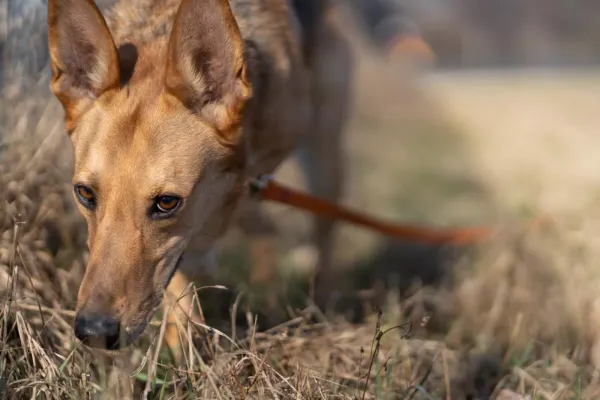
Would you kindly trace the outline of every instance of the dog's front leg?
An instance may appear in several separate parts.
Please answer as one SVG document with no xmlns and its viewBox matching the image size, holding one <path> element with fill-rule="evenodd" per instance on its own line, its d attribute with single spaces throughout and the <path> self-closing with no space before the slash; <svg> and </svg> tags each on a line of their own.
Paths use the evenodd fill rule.
<svg viewBox="0 0 600 400">
<path fill-rule="evenodd" d="M 194 287 L 189 284 L 194 281 L 214 278 L 218 261 L 215 247 L 205 247 L 202 240 L 191 241 L 185 253 L 177 271 L 168 285 L 163 303 L 164 314 L 168 324 L 165 333 L 165 341 L 171 350 L 178 365 L 183 363 L 183 344 L 180 339 L 187 337 L 185 332 L 180 334 L 179 327 L 186 328 L 187 324 L 202 320 L 199 313 L 194 306 Z M 186 338 L 190 341 L 194 338 Z"/>
<path fill-rule="evenodd" d="M 173 277 L 167 288 L 163 302 L 164 318 L 167 318 L 167 325 L 164 338 L 172 353 L 177 365 L 181 365 L 183 361 L 183 344 L 180 339 L 180 334 L 179 327 L 186 327 L 189 320 L 193 320 L 197 317 L 197 313 L 194 309 L 193 298 L 193 288 L 190 288 L 190 281 L 186 275 L 181 271 L 177 271 Z M 181 337 L 183 340 L 185 333 Z"/>
</svg>

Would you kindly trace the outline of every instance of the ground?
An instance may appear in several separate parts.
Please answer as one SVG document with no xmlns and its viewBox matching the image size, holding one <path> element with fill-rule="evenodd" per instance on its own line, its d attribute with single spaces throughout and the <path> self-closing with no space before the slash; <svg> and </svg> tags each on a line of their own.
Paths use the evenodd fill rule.
<svg viewBox="0 0 600 400">
<path fill-rule="evenodd" d="M 262 332 L 254 328 L 259 309 L 247 308 L 246 295 L 217 297 L 221 311 L 202 303 L 210 327 L 189 328 L 206 338 L 189 353 L 186 369 L 174 369 L 160 343 L 161 318 L 157 317 L 141 345 L 117 356 L 93 353 L 76 342 L 71 330 L 75 297 L 85 261 L 85 227 L 75 211 L 69 186 L 70 146 L 61 125 L 62 111 L 43 83 L 25 93 L 14 93 L 0 104 L 3 138 L 0 156 L 0 289 L 3 298 L 0 325 L 0 392 L 11 398 L 137 398 L 145 391 L 153 398 L 303 398 L 544 399 L 599 398 L 600 390 L 594 365 L 600 366 L 598 281 L 599 231 L 596 203 L 600 194 L 600 162 L 595 154 L 600 144 L 599 71 L 484 71 L 438 72 L 414 76 L 399 67 L 361 53 L 347 146 L 349 177 L 343 203 L 386 219 L 437 227 L 484 225 L 499 228 L 491 239 L 452 257 L 437 247 L 394 242 L 353 226 L 340 226 L 337 261 L 349 293 L 381 279 L 388 284 L 381 313 L 368 306 L 361 320 L 348 322 L 339 315 L 325 316 L 308 304 L 298 279 L 310 270 L 312 252 L 306 245 L 308 218 L 303 213 L 275 205 L 269 206 L 279 225 L 280 274 L 290 289 L 289 321 Z M 232 230 L 222 245 L 221 277 L 215 282 L 236 287 L 244 281 L 247 264 L 243 239 Z M 292 186 L 304 187 L 292 160 L 279 170 L 276 178 Z M 413 274 L 437 285 L 410 292 L 397 292 Z M 221 287 L 206 287 L 201 293 L 230 293 Z M 449 284 L 438 284 L 443 276 L 451 277 Z"/>
</svg>

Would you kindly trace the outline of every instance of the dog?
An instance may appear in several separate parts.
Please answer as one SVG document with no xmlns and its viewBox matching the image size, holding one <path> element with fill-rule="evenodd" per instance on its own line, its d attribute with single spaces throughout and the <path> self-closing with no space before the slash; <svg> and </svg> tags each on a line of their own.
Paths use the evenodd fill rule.
<svg viewBox="0 0 600 400">
<path fill-rule="evenodd" d="M 342 138 L 348 112 L 352 63 L 349 46 L 330 16 L 328 0 L 312 1 L 308 10 L 281 0 L 121 0 L 103 16 L 93 0 L 48 0 L 48 39 L 52 73 L 50 87 L 65 111 L 65 129 L 72 142 L 74 154 L 73 194 L 88 227 L 89 261 L 78 293 L 74 331 L 76 337 L 90 347 L 115 350 L 128 346 L 140 336 L 162 303 L 169 319 L 165 340 L 179 360 L 182 351 L 177 324 L 181 315 L 195 319 L 189 281 L 203 266 L 216 242 L 233 222 L 242 226 L 257 250 L 268 249 L 273 234 L 257 203 L 247 196 L 247 181 L 271 173 L 294 152 L 298 152 L 311 192 L 335 202 L 341 195 L 343 178 Z M 315 219 L 314 236 L 318 252 L 315 300 L 325 302 L 331 262 L 334 221 Z M 253 264 L 253 282 L 270 284 L 272 261 Z M 177 313 L 171 307 L 178 300 Z"/>
</svg>

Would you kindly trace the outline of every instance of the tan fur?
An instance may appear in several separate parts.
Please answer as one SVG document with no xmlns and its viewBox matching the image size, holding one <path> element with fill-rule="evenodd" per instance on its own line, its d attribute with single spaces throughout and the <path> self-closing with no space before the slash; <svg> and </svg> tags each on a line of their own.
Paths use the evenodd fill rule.
<svg viewBox="0 0 600 400">
<path fill-rule="evenodd" d="M 318 27 L 318 39 L 310 66 L 305 63 L 298 35 L 293 31 L 293 17 L 285 0 L 183 0 L 122 0 L 107 15 L 107 24 L 91 0 L 49 0 L 49 41 L 53 75 L 51 88 L 65 108 L 67 127 L 74 145 L 75 165 L 73 184 L 83 184 L 95 191 L 95 209 L 80 208 L 88 223 L 90 258 L 78 297 L 77 314 L 99 314 L 116 317 L 132 341 L 142 332 L 162 300 L 165 287 L 178 298 L 203 261 L 199 256 L 207 253 L 227 227 L 243 196 L 246 178 L 272 172 L 295 149 L 302 149 L 308 178 L 314 193 L 336 200 L 341 192 L 341 165 L 340 136 L 345 118 L 350 60 L 344 41 L 326 17 Z M 173 193 L 183 199 L 183 206 L 169 219 L 152 219 L 149 213 L 155 196 Z M 331 222 L 318 221 L 315 233 L 321 256 L 318 267 L 325 272 L 331 262 Z M 253 276 L 262 283 L 271 279 L 274 260 L 260 261 Z M 269 249 L 259 225 L 241 223 L 249 235 L 258 237 L 254 249 Z M 177 331 L 167 331 L 168 344 L 177 349 Z M 183 301 L 183 314 L 187 314 L 192 301 Z M 174 278 L 169 281 L 182 255 L 183 260 Z"/>
</svg>

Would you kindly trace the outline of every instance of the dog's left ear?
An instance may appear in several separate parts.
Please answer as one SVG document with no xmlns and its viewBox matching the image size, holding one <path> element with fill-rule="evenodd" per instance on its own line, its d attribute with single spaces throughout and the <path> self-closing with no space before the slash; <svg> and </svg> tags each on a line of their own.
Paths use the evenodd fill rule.
<svg viewBox="0 0 600 400">
<path fill-rule="evenodd" d="M 169 41 L 165 84 L 167 91 L 176 97 L 190 109 L 211 123 L 225 140 L 232 143 L 236 142 L 244 106 L 251 94 L 251 88 L 246 77 L 243 40 L 229 4 L 229 0 L 183 0 L 177 12 Z"/>
</svg>

